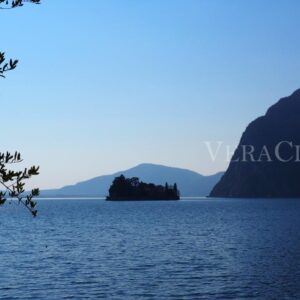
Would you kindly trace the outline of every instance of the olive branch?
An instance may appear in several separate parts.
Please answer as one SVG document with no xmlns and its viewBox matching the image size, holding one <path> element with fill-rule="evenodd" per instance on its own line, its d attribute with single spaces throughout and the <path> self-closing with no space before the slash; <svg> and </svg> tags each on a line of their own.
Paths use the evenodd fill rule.
<svg viewBox="0 0 300 300">
<path fill-rule="evenodd" d="M 5 204 L 9 200 L 17 199 L 18 203 L 24 205 L 30 212 L 35 218 L 36 214 L 37 216 L 36 203 L 33 198 L 39 195 L 39 188 L 33 189 L 32 188 L 31 192 L 25 192 L 25 181 L 29 179 L 33 176 L 39 175 L 39 167 L 34 166 L 25 169 L 21 171 L 15 171 L 7 168 L 7 166 L 19 163 L 23 161 L 19 152 L 12 154 L 8 152 L 4 153 L 0 153 L 0 184 L 5 189 L 0 191 L 0 206 Z M 19 60 L 13 59 L 6 60 L 4 52 L 0 52 L 0 77 L 5 77 L 5 73 L 9 71 L 14 70 L 17 66 Z M 0 9 L 12 9 L 23 6 L 25 2 L 28 2 L 36 4 L 40 4 L 40 0 L 0 0 Z"/>
<path fill-rule="evenodd" d="M 17 199 L 19 204 L 23 205 L 30 211 L 33 216 L 37 216 L 36 203 L 33 198 L 39 195 L 39 188 L 32 189 L 30 193 L 25 194 L 25 181 L 29 179 L 33 176 L 39 175 L 39 167 L 33 166 L 25 169 L 21 171 L 15 171 L 7 168 L 7 166 L 19 163 L 23 161 L 19 152 L 15 152 L 13 155 L 8 152 L 4 153 L 0 153 L 0 183 L 4 188 L 5 190 L 0 191 L 0 205 L 4 205 L 8 199 Z"/>
</svg>

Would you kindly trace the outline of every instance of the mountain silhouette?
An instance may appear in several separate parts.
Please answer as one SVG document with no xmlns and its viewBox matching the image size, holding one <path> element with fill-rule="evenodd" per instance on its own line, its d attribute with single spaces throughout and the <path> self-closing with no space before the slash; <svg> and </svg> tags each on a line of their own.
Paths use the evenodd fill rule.
<svg viewBox="0 0 300 300">
<path fill-rule="evenodd" d="M 240 143 L 233 156 L 228 169 L 224 175 L 211 192 L 210 197 L 300 197 L 300 115 L 300 90 L 296 90 L 291 96 L 280 99 L 278 103 L 269 108 L 265 115 L 257 119 L 249 125 L 243 134 Z M 245 145 L 252 146 L 254 150 L 252 154 L 252 158 L 244 153 Z"/>
<path fill-rule="evenodd" d="M 221 177 L 223 173 L 219 173 L 209 176 L 205 176 L 189 170 L 152 164 L 141 164 L 137 166 L 127 170 L 114 173 L 115 174 L 101 176 L 85 181 L 58 189 L 52 190 L 45 190 L 41 192 L 41 197 L 104 197 L 108 195 L 109 188 L 115 177 L 122 175 L 122 174 L 127 177 L 139 177 L 141 181 L 163 185 L 167 182 L 171 184 L 177 183 L 179 189 L 182 197 L 207 196 L 213 187 Z"/>
</svg>

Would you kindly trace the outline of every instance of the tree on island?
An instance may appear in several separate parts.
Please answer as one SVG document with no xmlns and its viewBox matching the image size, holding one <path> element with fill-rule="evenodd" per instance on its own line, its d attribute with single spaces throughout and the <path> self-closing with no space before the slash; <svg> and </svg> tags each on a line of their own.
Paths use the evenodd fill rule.
<svg viewBox="0 0 300 300">
<path fill-rule="evenodd" d="M 33 216 L 37 216 L 36 203 L 33 198 L 39 195 L 39 189 L 37 188 L 32 190 L 29 193 L 25 194 L 25 181 L 39 174 L 39 167 L 34 166 L 18 171 L 12 170 L 7 167 L 13 165 L 23 162 L 21 155 L 18 151 L 13 154 L 8 152 L 4 153 L 0 153 L 0 184 L 5 188 L 0 191 L 0 205 L 4 205 L 8 199 L 17 199 L 19 204 L 24 205 L 30 212 Z M 4 52 L 0 52 L 0 77 L 4 78 L 6 72 L 10 71 L 16 68 L 18 61 L 14 59 L 6 60 Z M 0 9 L 11 9 L 23 6 L 24 2 L 30 2 L 35 4 L 39 4 L 41 0 L 16 0 L 12 1 L 6 0 L 0 0 Z"/>
<path fill-rule="evenodd" d="M 106 200 L 179 200 L 180 196 L 176 182 L 173 187 L 166 182 L 165 186 L 160 185 L 156 185 L 152 183 L 145 183 L 141 181 L 136 177 L 131 178 L 127 178 L 123 175 L 115 178 L 109 190 L 109 195 Z"/>
<path fill-rule="evenodd" d="M 179 192 L 177 186 L 177 184 L 175 183 L 173 188 L 175 193 L 178 194 Z"/>
</svg>

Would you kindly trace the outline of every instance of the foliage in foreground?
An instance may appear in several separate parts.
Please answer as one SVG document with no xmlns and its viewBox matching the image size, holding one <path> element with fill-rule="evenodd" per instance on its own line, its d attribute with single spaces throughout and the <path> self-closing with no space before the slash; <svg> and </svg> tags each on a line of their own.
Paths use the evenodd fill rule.
<svg viewBox="0 0 300 300">
<path fill-rule="evenodd" d="M 3 205 L 9 200 L 17 199 L 18 203 L 23 205 L 30 211 L 33 216 L 37 216 L 36 203 L 33 199 L 34 197 L 39 195 L 39 189 L 34 189 L 30 192 L 26 193 L 25 190 L 25 181 L 39 174 L 39 167 L 33 166 L 28 169 L 26 168 L 20 171 L 16 171 L 6 168 L 10 165 L 13 165 L 22 162 L 21 156 L 19 152 L 15 152 L 14 154 L 8 152 L 4 153 L 0 153 L 0 185 L 2 185 L 2 189 L 0 189 L 0 205 Z M 5 53 L 0 51 L 0 77 L 5 77 L 5 73 L 14 69 L 15 69 L 18 63 L 18 60 L 12 59 L 6 60 Z M 31 2 L 29 3 L 39 4 L 41 0 L 0 0 L 0 9 L 11 9 L 23 6 L 24 2 Z"/>
<path fill-rule="evenodd" d="M 25 2 L 28 2 L 36 4 L 40 4 L 40 0 L 0 0 L 0 9 L 10 9 L 18 7 L 23 6 Z"/>
<path fill-rule="evenodd" d="M 5 77 L 5 73 L 7 72 L 15 69 L 18 63 L 18 60 L 14 59 L 12 59 L 6 60 L 5 56 L 5 52 L 0 52 L 0 77 Z M 23 6 L 25 2 L 28 2 L 36 4 L 40 4 L 40 0 L 15 0 L 11 1 L 7 0 L 0 0 L 0 9 L 11 9 Z"/>
<path fill-rule="evenodd" d="M 19 152 L 15 152 L 13 155 L 8 152 L 4 153 L 0 153 L 0 183 L 4 188 L 4 190 L 0 191 L 0 205 L 6 204 L 7 200 L 17 199 L 18 203 L 23 205 L 30 211 L 33 216 L 37 216 L 36 203 L 32 198 L 39 195 L 39 189 L 34 189 L 29 193 L 25 194 L 25 181 L 29 179 L 33 176 L 39 175 L 39 167 L 33 166 L 28 169 L 28 167 L 20 171 L 15 171 L 11 169 L 8 169 L 8 166 L 20 163 L 22 160 L 21 156 Z"/>
</svg>

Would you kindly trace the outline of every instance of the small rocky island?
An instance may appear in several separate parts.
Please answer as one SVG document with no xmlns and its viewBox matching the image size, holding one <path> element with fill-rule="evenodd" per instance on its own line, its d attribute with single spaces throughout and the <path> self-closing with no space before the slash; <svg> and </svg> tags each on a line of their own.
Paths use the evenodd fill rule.
<svg viewBox="0 0 300 300">
<path fill-rule="evenodd" d="M 109 196 L 105 199 L 112 201 L 120 201 L 151 200 L 180 200 L 180 194 L 176 183 L 173 185 L 169 185 L 166 182 L 165 186 L 160 185 L 156 185 L 152 183 L 145 183 L 141 181 L 136 177 L 131 178 L 127 178 L 123 175 L 115 178 L 109 190 Z"/>
</svg>

